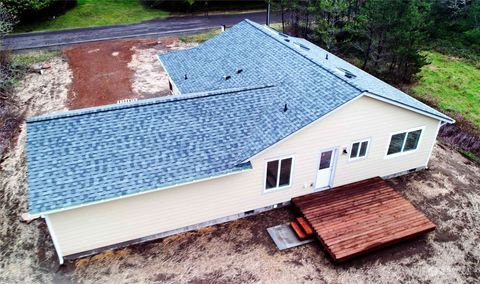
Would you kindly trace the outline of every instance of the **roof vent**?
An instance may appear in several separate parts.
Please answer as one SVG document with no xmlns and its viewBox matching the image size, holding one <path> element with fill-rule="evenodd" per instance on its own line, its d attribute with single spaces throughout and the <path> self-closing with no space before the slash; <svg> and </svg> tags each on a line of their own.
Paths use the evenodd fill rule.
<svg viewBox="0 0 480 284">
<path fill-rule="evenodd" d="M 302 44 L 300 44 L 300 46 L 301 48 L 306 50 L 310 50 L 310 48 Z"/>
<path fill-rule="evenodd" d="M 186 80 L 188 79 L 187 74 L 184 75 L 184 76 L 185 81 Z"/>
<path fill-rule="evenodd" d="M 243 72 L 243 69 L 238 69 L 236 73 L 239 74 Z"/>
<path fill-rule="evenodd" d="M 137 98 L 133 98 L 129 99 L 126 99 L 118 100 L 117 103 L 118 104 L 128 103 L 137 101 Z"/>
<path fill-rule="evenodd" d="M 310 50 L 311 49 L 306 46 L 300 43 L 296 42 L 294 42 L 294 45 L 299 48 L 306 50 Z"/>
<path fill-rule="evenodd" d="M 232 78 L 230 77 L 232 76 L 228 75 L 223 77 L 225 78 L 223 79 L 228 80 Z"/>
<path fill-rule="evenodd" d="M 325 57 L 326 60 L 328 60 L 328 52 Z"/>
<path fill-rule="evenodd" d="M 355 75 L 351 72 L 345 69 L 341 68 L 336 68 L 337 72 L 338 72 L 347 78 L 351 79 L 356 78 L 356 75 Z"/>
<path fill-rule="evenodd" d="M 285 103 L 283 111 L 285 112 L 288 111 L 288 107 L 286 103 Z"/>
<path fill-rule="evenodd" d="M 278 33 L 278 34 L 283 37 L 288 38 L 288 35 L 285 34 L 281 32 Z"/>
<path fill-rule="evenodd" d="M 286 42 L 290 42 L 290 39 L 286 39 L 288 38 L 284 39 Z"/>
</svg>

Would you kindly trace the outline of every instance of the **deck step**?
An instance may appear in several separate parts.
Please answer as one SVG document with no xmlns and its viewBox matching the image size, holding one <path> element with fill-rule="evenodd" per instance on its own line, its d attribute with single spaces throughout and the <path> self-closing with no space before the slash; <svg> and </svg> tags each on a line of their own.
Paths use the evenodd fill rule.
<svg viewBox="0 0 480 284">
<path fill-rule="evenodd" d="M 298 217 L 296 220 L 305 234 L 306 234 L 307 238 L 311 237 L 314 235 L 314 231 L 313 229 L 308 222 L 304 217 Z"/>
<path fill-rule="evenodd" d="M 308 194 L 303 196 L 293 198 L 292 202 L 304 220 L 296 217 L 295 222 L 308 239 L 309 227 L 314 231 L 314 235 L 336 262 L 344 261 L 364 253 L 424 234 L 435 229 L 435 225 L 383 179 L 378 177 L 338 187 L 331 190 Z"/>
<path fill-rule="evenodd" d="M 307 235 L 305 233 L 301 228 L 297 221 L 292 221 L 291 220 L 290 225 L 295 233 L 299 240 L 302 241 L 307 239 Z"/>
</svg>

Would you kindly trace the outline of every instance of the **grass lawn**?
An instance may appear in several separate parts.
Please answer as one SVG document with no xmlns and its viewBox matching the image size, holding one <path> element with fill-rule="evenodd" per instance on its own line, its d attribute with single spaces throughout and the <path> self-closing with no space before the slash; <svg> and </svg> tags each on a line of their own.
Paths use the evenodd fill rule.
<svg viewBox="0 0 480 284">
<path fill-rule="evenodd" d="M 26 53 L 22 53 L 14 54 L 12 58 L 14 63 L 18 65 L 20 65 L 27 66 L 32 64 L 44 62 L 51 59 L 55 57 L 58 57 L 62 55 L 62 52 L 58 50 L 53 50 L 49 51 L 34 51 Z"/>
<path fill-rule="evenodd" d="M 135 0 L 78 0 L 77 6 L 69 10 L 64 14 L 60 15 L 53 19 L 18 25 L 14 32 L 23 32 L 40 31 L 64 29 L 108 25 L 130 23 L 138 22 L 167 16 L 169 12 L 153 9 L 148 9 L 141 5 L 139 1 Z"/>
<path fill-rule="evenodd" d="M 457 112 L 480 128 L 480 69 L 458 58 L 455 58 L 435 52 L 427 52 L 427 57 L 431 63 L 423 67 L 420 73 L 421 77 L 417 85 L 412 88 L 413 94 L 419 97 L 429 98 L 433 98 L 441 109 L 452 112 Z"/>
<path fill-rule="evenodd" d="M 180 40 L 185 43 L 201 43 L 221 33 L 221 30 L 219 29 L 215 30 L 213 30 L 209 32 L 197 34 L 182 36 L 179 37 Z"/>
</svg>

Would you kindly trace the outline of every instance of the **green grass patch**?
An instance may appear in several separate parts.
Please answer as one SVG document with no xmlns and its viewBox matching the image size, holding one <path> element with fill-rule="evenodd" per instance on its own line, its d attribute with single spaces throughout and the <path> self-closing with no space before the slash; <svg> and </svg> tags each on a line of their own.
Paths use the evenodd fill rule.
<svg viewBox="0 0 480 284">
<path fill-rule="evenodd" d="M 415 95 L 421 98 L 429 99 L 433 99 L 442 110 L 457 113 L 461 115 L 478 127 L 480 127 L 480 70 L 476 66 L 461 59 L 444 55 L 437 52 L 426 52 L 427 58 L 431 63 L 423 67 L 420 73 L 420 79 L 418 83 L 412 90 Z"/>
<path fill-rule="evenodd" d="M 196 34 L 184 36 L 181 36 L 179 37 L 180 41 L 184 42 L 185 43 L 201 43 L 221 33 L 221 30 L 219 29 L 213 31 L 205 33 Z"/>
<path fill-rule="evenodd" d="M 459 150 L 460 153 L 467 158 L 475 162 L 480 164 L 480 157 L 478 157 L 474 154 L 468 151 L 464 150 Z"/>
<path fill-rule="evenodd" d="M 272 23 L 270 24 L 270 28 L 271 28 L 280 32 L 284 31 L 283 30 L 282 27 L 282 23 Z"/>
<path fill-rule="evenodd" d="M 168 15 L 168 12 L 155 9 L 149 9 L 145 7 L 137 0 L 78 0 L 77 6 L 67 11 L 63 14 L 51 19 L 18 25 L 15 29 L 15 32 L 22 32 L 41 31 L 65 29 L 98 26 L 119 24 L 132 23 L 164 17 Z"/>
<path fill-rule="evenodd" d="M 53 58 L 58 57 L 62 55 L 61 51 L 56 50 L 54 51 L 35 51 L 26 53 L 12 54 L 5 51 L 1 54 L 2 62 L 2 80 L 0 80 L 0 93 L 9 93 L 13 92 L 14 87 L 22 80 L 27 73 L 29 69 L 32 64 L 41 63 Z"/>
<path fill-rule="evenodd" d="M 51 59 L 55 57 L 58 57 L 62 55 L 62 52 L 58 50 L 53 50 L 51 51 L 35 51 L 26 53 L 22 53 L 14 54 L 12 57 L 12 62 L 17 65 L 26 66 L 38 63 L 44 62 Z"/>
</svg>

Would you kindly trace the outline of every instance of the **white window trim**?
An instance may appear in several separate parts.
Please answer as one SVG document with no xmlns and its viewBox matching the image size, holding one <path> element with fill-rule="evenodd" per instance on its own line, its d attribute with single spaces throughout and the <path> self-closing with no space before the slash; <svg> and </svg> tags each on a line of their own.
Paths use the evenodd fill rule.
<svg viewBox="0 0 480 284">
<path fill-rule="evenodd" d="M 366 138 L 364 139 L 356 140 L 351 143 L 350 146 L 350 150 L 348 154 L 349 160 L 350 161 L 355 161 L 365 159 L 368 157 L 369 153 L 370 146 L 371 142 L 371 138 Z M 360 152 L 361 144 L 364 142 L 368 142 L 366 151 L 365 156 L 359 157 L 358 155 Z M 353 144 L 356 144 L 354 143 L 359 143 L 358 154 L 357 152 L 357 157 L 351 158 L 352 148 L 353 150 Z"/>
<path fill-rule="evenodd" d="M 295 161 L 294 155 L 284 155 L 286 156 L 282 156 L 265 160 L 264 167 L 264 173 L 262 177 L 263 179 L 263 185 L 262 192 L 265 193 L 269 193 L 274 192 L 292 187 L 293 181 L 293 177 Z M 266 190 L 266 185 L 267 167 L 268 163 L 274 161 L 279 161 L 279 165 L 277 171 L 277 178 L 278 176 L 277 185 L 279 182 L 280 178 L 281 160 L 285 159 L 289 159 L 287 158 L 292 158 L 292 162 L 290 174 L 290 183 L 287 185 L 283 186 L 279 186 L 267 189 Z"/>
<path fill-rule="evenodd" d="M 425 125 L 420 127 L 412 128 L 400 131 L 395 131 L 397 132 L 390 133 L 386 148 L 385 155 L 384 159 L 388 159 L 397 157 L 410 154 L 417 152 L 421 145 L 421 143 L 423 139 L 425 129 Z M 401 134 L 402 133 L 406 133 L 404 140 L 402 145 L 401 152 L 393 154 L 388 155 L 388 151 L 392 137 L 397 134 Z M 416 130 L 421 130 L 421 132 L 418 143 L 416 149 L 405 151 L 403 151 L 407 138 L 409 132 L 418 131 Z"/>
</svg>

